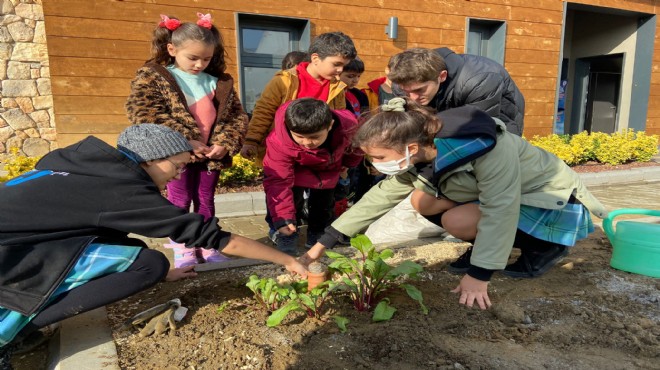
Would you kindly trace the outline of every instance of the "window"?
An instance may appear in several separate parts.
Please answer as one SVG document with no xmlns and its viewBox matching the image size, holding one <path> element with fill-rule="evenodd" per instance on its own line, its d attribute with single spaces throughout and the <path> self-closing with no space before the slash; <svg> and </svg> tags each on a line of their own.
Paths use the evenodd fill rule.
<svg viewBox="0 0 660 370">
<path fill-rule="evenodd" d="M 505 36 L 506 32 L 505 22 L 499 21 L 467 18 L 468 25 L 467 42 L 467 53 L 487 57 L 501 64 L 505 63 L 504 62 Z"/>
<path fill-rule="evenodd" d="M 238 14 L 238 25 L 239 68 L 241 92 L 241 99 L 246 112 L 251 113 L 265 86 L 272 78 L 275 73 L 281 69 L 282 60 L 288 52 L 296 50 L 307 50 L 309 46 L 309 21 L 300 19 L 240 14 Z"/>
</svg>

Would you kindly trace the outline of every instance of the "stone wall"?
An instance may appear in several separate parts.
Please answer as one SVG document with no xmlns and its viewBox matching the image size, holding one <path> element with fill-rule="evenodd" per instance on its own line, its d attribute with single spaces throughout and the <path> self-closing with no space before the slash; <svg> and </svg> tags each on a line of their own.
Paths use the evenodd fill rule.
<svg viewBox="0 0 660 370">
<path fill-rule="evenodd" d="M 29 156 L 42 156 L 56 147 L 56 137 L 46 38 L 42 0 L 0 0 L 0 78 L 1 82 L 0 97 L 0 156 L 8 153 L 12 147 L 19 148 L 22 153 Z"/>
</svg>

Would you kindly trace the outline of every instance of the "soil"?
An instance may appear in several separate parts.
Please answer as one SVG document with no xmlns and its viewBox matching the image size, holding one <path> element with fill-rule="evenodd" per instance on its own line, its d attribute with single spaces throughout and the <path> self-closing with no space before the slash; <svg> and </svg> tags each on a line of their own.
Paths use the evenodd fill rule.
<svg viewBox="0 0 660 370">
<path fill-rule="evenodd" d="M 494 306 L 484 311 L 459 305 L 457 296 L 450 292 L 461 278 L 445 271 L 445 265 L 464 251 L 468 244 L 443 242 L 420 245 L 420 240 L 392 247 L 395 251 L 394 264 L 407 258 L 426 267 L 420 279 L 409 282 L 421 290 L 430 313 L 424 315 L 417 304 L 397 290 L 390 294 L 391 304 L 398 310 L 390 322 L 372 323 L 370 314 L 355 312 L 346 297 L 336 297 L 326 305 L 322 319 L 307 318 L 303 313 L 290 314 L 279 327 L 268 328 L 265 323 L 268 313 L 260 307 L 244 284 L 248 276 L 255 273 L 262 277 L 276 277 L 284 273 L 280 266 L 266 265 L 201 273 L 196 279 L 164 284 L 107 307 L 122 369 L 484 369 L 497 368 L 600 369 L 660 369 L 660 280 L 615 270 L 610 267 L 611 245 L 603 233 L 598 229 L 588 238 L 579 242 L 564 260 L 542 277 L 534 279 L 512 279 L 499 274 L 494 275 L 488 290 Z M 132 315 L 173 298 L 180 298 L 189 311 L 176 331 L 155 337 L 139 338 L 136 330 L 120 331 L 121 324 Z M 336 314 L 350 319 L 346 332 L 342 334 L 332 318 Z"/>
</svg>

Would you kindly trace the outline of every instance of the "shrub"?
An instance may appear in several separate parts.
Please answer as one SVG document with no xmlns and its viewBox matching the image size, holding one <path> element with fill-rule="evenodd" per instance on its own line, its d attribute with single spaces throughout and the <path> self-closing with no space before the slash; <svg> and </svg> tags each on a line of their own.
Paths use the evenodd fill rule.
<svg viewBox="0 0 660 370">
<path fill-rule="evenodd" d="M 232 167 L 222 170 L 219 179 L 219 185 L 224 186 L 240 184 L 248 184 L 253 183 L 260 179 L 264 171 L 253 162 L 239 155 L 235 155 L 232 160 Z"/>
<path fill-rule="evenodd" d="M 28 157 L 19 153 L 19 148 L 14 147 L 9 150 L 11 155 L 6 161 L 3 167 L 4 170 L 7 171 L 7 176 L 0 176 L 0 182 L 4 182 L 16 177 L 17 177 L 26 172 L 33 170 L 40 157 Z"/>
<path fill-rule="evenodd" d="M 610 134 L 595 132 L 590 134 L 586 131 L 572 136 L 554 134 L 544 137 L 534 136 L 530 143 L 556 155 L 570 166 L 577 165 L 589 161 L 596 161 L 613 165 L 621 164 L 631 161 L 647 162 L 658 153 L 658 135 L 648 135 L 641 131 L 635 132 L 630 129 L 626 131 Z"/>
</svg>

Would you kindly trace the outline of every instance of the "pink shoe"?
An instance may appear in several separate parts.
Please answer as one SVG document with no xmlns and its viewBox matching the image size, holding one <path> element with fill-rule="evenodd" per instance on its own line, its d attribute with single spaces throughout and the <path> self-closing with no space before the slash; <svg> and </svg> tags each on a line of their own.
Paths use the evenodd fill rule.
<svg viewBox="0 0 660 370">
<path fill-rule="evenodd" d="M 199 261 L 196 255 L 196 248 L 186 248 L 184 244 L 174 243 L 169 244 L 165 244 L 163 247 L 173 249 L 174 255 L 174 267 L 179 268 L 196 265 Z"/>
<path fill-rule="evenodd" d="M 217 251 L 216 249 L 212 249 L 200 248 L 202 257 L 207 263 L 223 262 L 229 260 L 230 260 L 230 258 L 225 256 Z"/>
</svg>

